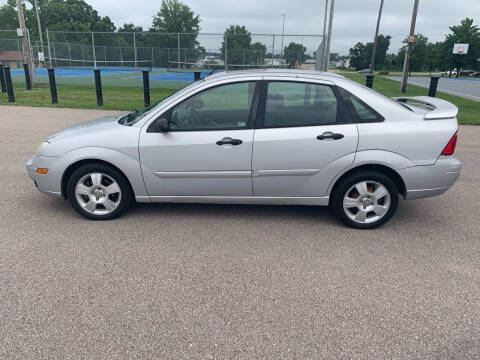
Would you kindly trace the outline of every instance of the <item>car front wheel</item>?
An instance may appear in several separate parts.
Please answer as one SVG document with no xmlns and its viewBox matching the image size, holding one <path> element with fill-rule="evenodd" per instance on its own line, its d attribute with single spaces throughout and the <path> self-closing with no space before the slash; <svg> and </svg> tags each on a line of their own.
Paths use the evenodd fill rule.
<svg viewBox="0 0 480 360">
<path fill-rule="evenodd" d="M 332 203 L 335 212 L 344 223 L 352 228 L 363 229 L 372 229 L 380 226 L 387 222 L 395 213 L 398 203 L 398 191 L 394 182 L 387 176 L 382 173 L 373 171 L 364 171 L 350 175 L 343 179 L 336 189 L 334 195 Z"/>
<path fill-rule="evenodd" d="M 128 182 L 124 175 L 112 167 L 102 164 L 98 164 L 92 163 L 79 167 L 70 177 L 67 183 L 67 195 L 74 209 L 80 214 L 88 219 L 97 220 L 107 220 L 115 218 L 130 206 L 132 195 Z"/>
</svg>

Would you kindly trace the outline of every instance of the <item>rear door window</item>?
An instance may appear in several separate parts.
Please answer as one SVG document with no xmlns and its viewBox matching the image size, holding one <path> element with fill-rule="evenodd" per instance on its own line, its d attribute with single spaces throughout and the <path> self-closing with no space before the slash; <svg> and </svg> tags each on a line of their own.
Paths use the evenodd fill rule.
<svg viewBox="0 0 480 360">
<path fill-rule="evenodd" d="M 320 125 L 333 124 L 337 122 L 337 110 L 338 104 L 336 96 L 331 87 L 326 85 L 296 82 L 289 82 L 276 81 L 268 83 L 266 98 L 263 128 L 280 127 L 316 126 Z"/>
</svg>

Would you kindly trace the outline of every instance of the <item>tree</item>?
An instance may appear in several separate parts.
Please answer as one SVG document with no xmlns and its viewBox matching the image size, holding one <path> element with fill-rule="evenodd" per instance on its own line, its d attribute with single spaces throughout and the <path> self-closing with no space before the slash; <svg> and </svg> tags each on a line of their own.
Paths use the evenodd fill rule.
<svg viewBox="0 0 480 360">
<path fill-rule="evenodd" d="M 412 45 L 412 52 L 410 58 L 410 72 L 420 71 L 424 71 L 429 70 L 428 59 L 428 38 L 421 34 L 416 34 L 414 43 Z M 403 40 L 404 45 L 399 51 L 397 58 L 399 63 L 403 63 L 405 56 L 406 49 L 408 45 L 408 37 Z"/>
<path fill-rule="evenodd" d="M 293 67 L 295 66 L 297 62 L 301 65 L 305 60 L 305 55 L 306 47 L 305 47 L 301 44 L 293 42 L 291 42 L 284 50 L 284 55 L 286 62 L 289 66 L 289 67 Z"/>
<path fill-rule="evenodd" d="M 132 23 L 125 23 L 124 25 L 118 28 L 118 32 L 144 32 L 144 30 L 142 26 L 137 26 Z"/>
<path fill-rule="evenodd" d="M 427 46 L 427 52 L 426 67 L 428 71 L 432 72 L 437 70 L 441 70 L 442 66 L 442 50 L 444 45 L 443 42 L 437 42 L 435 43 L 428 43 Z"/>
<path fill-rule="evenodd" d="M 355 46 L 349 49 L 350 65 L 352 67 L 358 70 L 366 69 L 369 65 L 370 61 L 368 57 L 369 52 L 367 47 L 368 46 L 360 42 L 359 42 L 355 44 Z M 371 51 L 370 54 L 371 56 Z"/>
<path fill-rule="evenodd" d="M 180 37 L 180 48 L 194 49 L 199 45 L 197 38 L 200 28 L 200 18 L 189 7 L 178 0 L 163 0 L 159 12 L 153 17 L 152 26 L 149 32 L 174 33 L 190 33 L 188 34 L 182 34 Z M 166 35 L 158 39 L 158 47 L 177 49 L 178 45 L 178 35 Z"/>
<path fill-rule="evenodd" d="M 221 54 L 221 58 L 225 60 L 229 64 L 249 64 L 251 60 L 252 51 L 251 36 L 250 32 L 244 26 L 236 25 L 231 25 L 224 31 L 224 40 L 222 41 Z"/>
<path fill-rule="evenodd" d="M 460 25 L 449 27 L 451 33 L 447 34 L 441 51 L 442 65 L 446 68 L 450 68 L 454 59 L 458 68 L 463 68 L 480 69 L 480 63 L 478 60 L 480 57 L 480 30 L 478 26 L 473 24 L 474 19 L 467 18 L 461 21 Z M 452 53 L 453 47 L 455 43 L 468 43 L 469 45 L 468 54 L 464 55 L 459 55 L 453 56 Z"/>
<path fill-rule="evenodd" d="M 266 54 L 267 49 L 265 45 L 259 42 L 255 42 L 257 43 L 252 44 L 251 48 L 252 56 L 252 61 L 256 64 L 263 64 Z"/>
<path fill-rule="evenodd" d="M 370 64 L 373 48 L 373 42 L 364 43 L 358 42 L 354 47 L 349 50 L 350 60 L 350 65 L 356 69 L 360 70 L 368 68 Z M 381 69 L 385 67 L 385 61 L 387 52 L 390 45 L 391 36 L 387 35 L 380 34 L 378 37 L 377 47 L 375 59 L 375 69 Z"/>
</svg>

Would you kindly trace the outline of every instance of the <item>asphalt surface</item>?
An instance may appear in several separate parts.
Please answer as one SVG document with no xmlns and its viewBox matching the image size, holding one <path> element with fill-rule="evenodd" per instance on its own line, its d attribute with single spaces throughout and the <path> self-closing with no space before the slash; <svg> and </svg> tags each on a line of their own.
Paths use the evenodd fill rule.
<svg viewBox="0 0 480 360">
<path fill-rule="evenodd" d="M 112 112 L 82 110 L 12 107 L 0 107 L 0 199 L 0 359 L 384 359 L 480 359 L 480 127 L 461 127 L 456 155 L 466 164 L 459 180 L 444 196 L 414 201 L 401 201 L 396 216 L 385 226 L 374 231 L 357 231 L 346 228 L 330 216 L 326 208 L 284 206 L 170 205 L 138 205 L 119 219 L 107 222 L 91 222 L 79 217 L 66 202 L 40 194 L 26 175 L 24 164 L 46 136 L 70 124 Z"/>
<path fill-rule="evenodd" d="M 480 78 L 455 78 L 441 77 L 438 84 L 437 91 L 459 96 L 472 100 L 480 102 Z M 408 83 L 419 86 L 429 88 L 430 84 L 430 77 L 411 77 L 408 79 Z M 401 77 L 387 77 L 387 78 L 398 81 L 402 81 Z"/>
</svg>

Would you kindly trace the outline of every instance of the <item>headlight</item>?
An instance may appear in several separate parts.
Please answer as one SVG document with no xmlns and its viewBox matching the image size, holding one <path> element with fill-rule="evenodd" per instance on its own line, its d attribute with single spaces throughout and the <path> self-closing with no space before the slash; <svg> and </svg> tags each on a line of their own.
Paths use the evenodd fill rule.
<svg viewBox="0 0 480 360">
<path fill-rule="evenodd" d="M 43 141 L 39 146 L 37 149 L 37 152 L 46 145 L 50 143 L 47 141 Z"/>
</svg>

